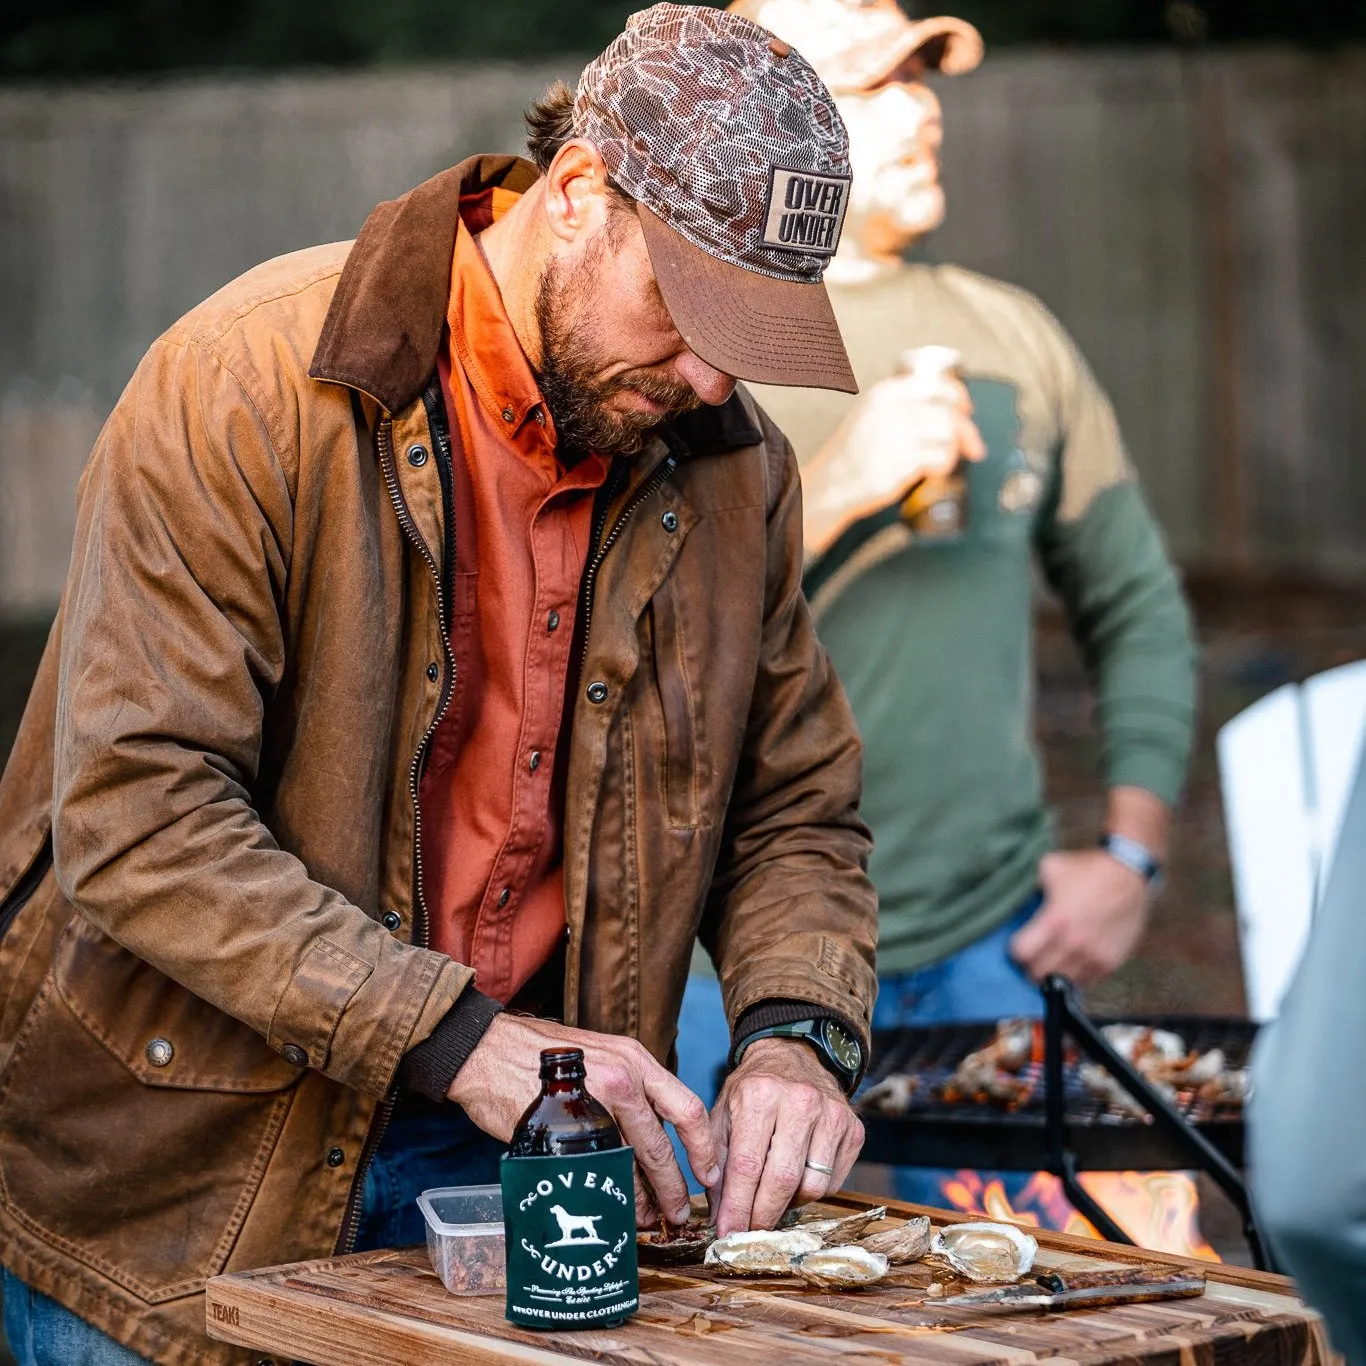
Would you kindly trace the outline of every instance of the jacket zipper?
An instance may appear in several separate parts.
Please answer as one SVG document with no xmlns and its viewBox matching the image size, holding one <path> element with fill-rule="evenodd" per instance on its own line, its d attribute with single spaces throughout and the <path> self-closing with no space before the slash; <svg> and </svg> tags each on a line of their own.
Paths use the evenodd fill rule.
<svg viewBox="0 0 1366 1366">
<path fill-rule="evenodd" d="M 639 506 L 651 496 L 670 478 L 678 464 L 678 456 L 671 451 L 655 468 L 632 496 L 604 539 L 602 534 L 613 493 L 605 496 L 595 524 L 591 543 L 595 548 L 595 553 L 585 572 L 583 583 L 581 607 L 581 646 L 579 663 L 580 679 L 587 660 L 589 644 L 589 633 L 598 571 L 607 554 L 619 538 L 625 526 Z"/>
<path fill-rule="evenodd" d="M 448 706 L 455 687 L 455 663 L 450 634 L 451 595 L 450 580 L 455 552 L 455 536 L 450 443 L 437 398 L 430 385 L 423 396 L 436 446 L 444 513 L 444 565 L 438 566 L 425 543 L 404 500 L 394 464 L 391 419 L 382 420 L 377 434 L 381 470 L 398 522 L 431 571 L 437 589 L 439 626 L 446 666 L 445 683 L 433 718 L 421 739 L 409 767 L 409 790 L 414 812 L 415 916 L 413 942 L 424 949 L 429 943 L 429 920 L 425 900 L 421 851 L 421 816 L 419 782 L 427 747 Z M 357 1236 L 365 1175 L 391 1120 L 399 1089 L 396 1082 L 380 1105 L 363 1146 L 356 1168 L 337 1245 L 337 1256 L 352 1253 Z"/>
<path fill-rule="evenodd" d="M 14 921 L 36 891 L 54 861 L 52 836 L 49 832 L 39 853 L 11 889 L 9 894 L 0 906 L 0 941 L 4 938 Z"/>
</svg>

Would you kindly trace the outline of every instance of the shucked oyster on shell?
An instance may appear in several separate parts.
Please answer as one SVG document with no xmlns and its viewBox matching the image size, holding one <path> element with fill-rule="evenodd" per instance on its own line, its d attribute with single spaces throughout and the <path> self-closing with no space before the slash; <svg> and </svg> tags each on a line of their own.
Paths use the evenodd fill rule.
<svg viewBox="0 0 1366 1366">
<path fill-rule="evenodd" d="M 820 1250 L 824 1242 L 818 1234 L 795 1228 L 775 1230 L 756 1230 L 733 1233 L 712 1242 L 705 1253 L 704 1265 L 711 1266 L 725 1274 L 740 1276 L 792 1275 L 794 1259 Z"/>
<path fill-rule="evenodd" d="M 934 1234 L 930 1247 L 930 1255 L 941 1258 L 955 1271 L 970 1280 L 984 1282 L 1013 1282 L 1029 1273 L 1038 1250 L 1037 1240 L 1013 1225 L 993 1222 L 966 1222 L 941 1228 Z"/>
<path fill-rule="evenodd" d="M 866 1236 L 859 1240 L 859 1245 L 867 1251 L 887 1257 L 892 1265 L 903 1265 L 920 1260 L 930 1248 L 932 1233 L 930 1219 L 925 1216 L 914 1216 L 897 1226 L 882 1232 Z"/>
<path fill-rule="evenodd" d="M 820 1288 L 836 1290 L 862 1287 L 876 1283 L 888 1274 L 890 1264 L 887 1257 L 855 1244 L 839 1246 L 829 1246 L 797 1258 L 793 1264 L 794 1271 L 800 1278 Z"/>
</svg>

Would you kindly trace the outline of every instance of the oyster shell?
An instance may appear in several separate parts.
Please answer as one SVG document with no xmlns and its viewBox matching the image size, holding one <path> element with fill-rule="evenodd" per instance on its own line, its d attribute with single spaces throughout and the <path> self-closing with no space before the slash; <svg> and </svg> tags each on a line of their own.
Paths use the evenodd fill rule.
<svg viewBox="0 0 1366 1366">
<path fill-rule="evenodd" d="M 809 1283 L 824 1289 L 838 1289 L 857 1288 L 873 1284 L 887 1275 L 890 1265 L 888 1258 L 857 1244 L 826 1247 L 797 1258 L 792 1266 L 796 1274 Z"/>
<path fill-rule="evenodd" d="M 755 1230 L 733 1233 L 712 1242 L 707 1249 L 703 1263 L 725 1274 L 740 1276 L 788 1275 L 793 1273 L 793 1259 L 817 1251 L 824 1245 L 818 1234 L 795 1228 L 783 1230 Z"/>
<path fill-rule="evenodd" d="M 970 1280 L 985 1282 L 1013 1282 L 1024 1276 L 1031 1268 L 1038 1249 L 1036 1240 L 1013 1225 L 993 1222 L 966 1222 L 942 1228 L 934 1234 L 930 1247 L 931 1255 L 941 1258 L 955 1271 Z"/>
<path fill-rule="evenodd" d="M 861 1238 L 859 1245 L 867 1251 L 887 1257 L 891 1265 L 902 1265 L 920 1260 L 929 1249 L 932 1235 L 930 1221 L 927 1216 L 915 1216 L 888 1230 Z"/>
<path fill-rule="evenodd" d="M 692 1218 L 684 1225 L 667 1225 L 642 1231 L 637 1234 L 638 1258 L 643 1262 L 653 1264 L 675 1264 L 700 1261 L 707 1247 L 715 1238 L 715 1227 L 704 1219 Z"/>
<path fill-rule="evenodd" d="M 796 1226 L 799 1231 L 817 1234 L 827 1247 L 850 1244 L 857 1240 L 870 1224 L 882 1220 L 886 1215 L 886 1206 L 881 1206 L 840 1217 L 801 1219 Z"/>
</svg>

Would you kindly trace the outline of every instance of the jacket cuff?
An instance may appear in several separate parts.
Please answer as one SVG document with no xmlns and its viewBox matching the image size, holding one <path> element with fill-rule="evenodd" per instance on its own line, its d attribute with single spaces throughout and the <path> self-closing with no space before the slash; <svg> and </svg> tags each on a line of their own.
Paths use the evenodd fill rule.
<svg viewBox="0 0 1366 1366">
<path fill-rule="evenodd" d="M 841 1025 L 854 1039 L 862 1041 L 866 1035 L 863 1027 L 855 1023 L 851 1017 L 812 1003 L 789 999 L 772 999 L 758 1002 L 744 1010 L 736 1021 L 732 1031 L 732 1046 L 727 1060 L 728 1068 L 733 1068 L 735 1055 L 741 1044 L 754 1033 L 774 1025 L 787 1024 L 810 1019 L 829 1019 Z M 849 1091 L 850 1095 L 862 1081 L 869 1063 L 866 1045 L 864 1049 L 863 1066 Z"/>
<path fill-rule="evenodd" d="M 405 1054 L 399 1066 L 399 1077 L 405 1087 L 433 1101 L 444 1101 L 451 1084 L 495 1018 L 504 1009 L 499 1002 L 468 986 L 428 1037 Z"/>
</svg>

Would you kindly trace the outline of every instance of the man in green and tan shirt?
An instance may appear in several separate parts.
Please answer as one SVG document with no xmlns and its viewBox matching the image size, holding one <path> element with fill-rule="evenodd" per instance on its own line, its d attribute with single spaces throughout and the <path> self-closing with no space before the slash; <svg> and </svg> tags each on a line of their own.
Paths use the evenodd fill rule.
<svg viewBox="0 0 1366 1366">
<path fill-rule="evenodd" d="M 742 0 L 734 6 L 804 53 L 833 91 L 851 135 L 854 182 L 844 239 L 826 280 L 861 389 L 859 397 L 752 386 L 755 396 L 793 443 L 803 470 L 808 593 L 819 633 L 845 686 L 866 745 L 862 811 L 876 838 L 870 870 L 880 898 L 878 1026 L 1039 1013 L 1038 979 L 1055 971 L 1087 984 L 1115 970 L 1137 946 L 1189 753 L 1194 707 L 1194 653 L 1187 609 L 1163 543 L 1128 461 L 1111 405 L 1070 337 L 1040 302 L 1022 290 L 957 267 L 904 260 L 903 252 L 942 220 L 940 104 L 923 79 L 927 67 L 958 75 L 981 60 L 981 36 L 961 19 L 907 20 L 892 0 Z M 1039 574 L 1061 600 L 1090 676 L 1103 743 L 1106 810 L 1097 847 L 1058 853 L 1032 729 L 1034 584 Z M 966 484 L 966 520 L 956 535 L 912 528 L 902 500 L 925 475 L 956 465 Z M 704 1093 L 723 1043 L 706 1044 L 714 988 L 695 974 L 681 1024 L 682 1076 Z M 962 380 L 926 377 L 921 348 L 953 348 Z"/>
</svg>

